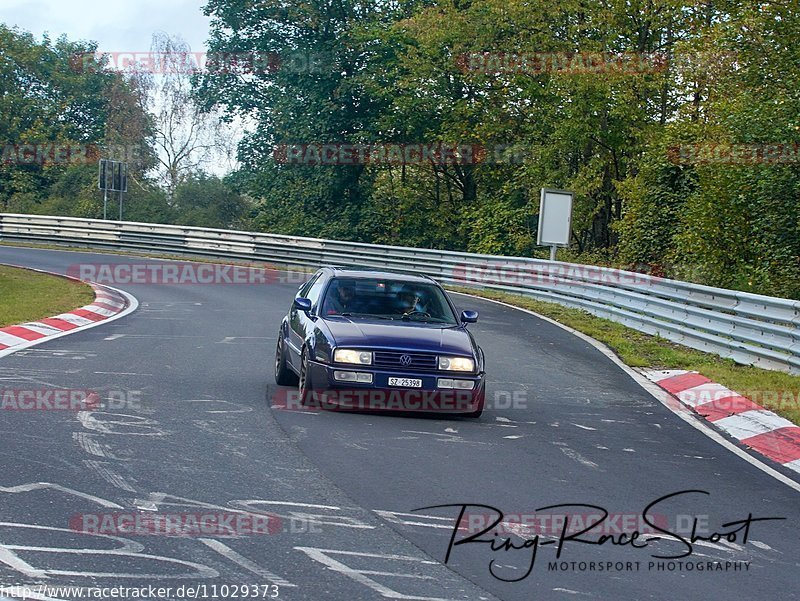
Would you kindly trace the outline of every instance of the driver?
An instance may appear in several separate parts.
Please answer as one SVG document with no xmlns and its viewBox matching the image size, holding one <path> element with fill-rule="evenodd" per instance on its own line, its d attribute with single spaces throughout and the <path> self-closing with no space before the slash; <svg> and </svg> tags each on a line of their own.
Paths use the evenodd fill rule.
<svg viewBox="0 0 800 601">
<path fill-rule="evenodd" d="M 345 281 L 337 282 L 336 286 L 326 297 L 326 303 L 325 314 L 329 315 L 333 315 L 345 313 L 350 310 L 352 301 L 355 295 L 355 287 L 353 282 Z"/>
<path fill-rule="evenodd" d="M 403 314 L 408 314 L 414 312 L 427 313 L 426 309 L 420 297 L 419 293 L 408 287 L 403 287 L 398 294 L 398 299 L 400 302 L 400 309 Z"/>
</svg>

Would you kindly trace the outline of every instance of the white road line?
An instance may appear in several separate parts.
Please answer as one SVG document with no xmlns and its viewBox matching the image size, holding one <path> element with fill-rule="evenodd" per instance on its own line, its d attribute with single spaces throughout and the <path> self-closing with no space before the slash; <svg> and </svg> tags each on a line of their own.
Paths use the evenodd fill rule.
<svg viewBox="0 0 800 601">
<path fill-rule="evenodd" d="M 120 509 L 124 509 L 122 506 L 110 501 L 85 493 L 68 488 L 61 485 L 47 482 L 39 482 L 9 487 L 4 487 L 0 486 L 0 493 L 8 493 L 15 494 L 25 492 L 29 492 L 46 489 L 52 489 L 78 497 L 87 500 L 92 501 L 104 507 Z"/>
<path fill-rule="evenodd" d="M 364 585 L 378 593 L 384 598 L 419 601 L 456 601 L 444 598 L 412 595 L 403 594 L 384 585 L 366 576 L 367 571 L 357 570 L 352 568 L 330 556 L 334 554 L 400 561 L 407 561 L 425 564 L 437 564 L 437 562 L 422 560 L 414 557 L 354 552 L 304 547 L 294 547 L 294 549 L 302 551 L 310 557 L 334 571 L 344 575 L 359 583 Z M 401 573 L 389 573 L 393 577 L 407 577 L 412 575 Z"/>
<path fill-rule="evenodd" d="M 599 469 L 599 465 L 596 463 L 584 457 L 576 451 L 567 447 L 560 447 L 563 453 L 568 457 L 578 462 L 587 467 L 595 469 Z"/>
<path fill-rule="evenodd" d="M 243 556 L 221 542 L 214 539 L 200 538 L 199 540 L 207 546 L 243 568 L 277 585 L 289 588 L 297 587 L 298 586 L 281 577 L 276 575 L 247 558 Z"/>
<path fill-rule="evenodd" d="M 6 547 L 0 543 L 0 563 L 6 564 L 13 569 L 29 577 L 42 578 L 48 578 L 43 570 L 37 569 L 26 562 Z"/>
</svg>

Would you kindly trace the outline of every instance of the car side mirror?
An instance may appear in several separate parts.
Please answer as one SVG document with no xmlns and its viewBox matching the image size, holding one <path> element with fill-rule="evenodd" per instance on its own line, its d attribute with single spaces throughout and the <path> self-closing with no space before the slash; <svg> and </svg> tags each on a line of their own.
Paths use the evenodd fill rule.
<svg viewBox="0 0 800 601">
<path fill-rule="evenodd" d="M 312 307 L 312 302 L 310 299 L 302 297 L 295 298 L 293 306 L 297 309 L 306 313 L 310 311 Z"/>
<path fill-rule="evenodd" d="M 478 312 L 473 310 L 466 310 L 461 313 L 461 322 L 466 324 L 467 323 L 476 323 L 478 320 Z"/>
</svg>

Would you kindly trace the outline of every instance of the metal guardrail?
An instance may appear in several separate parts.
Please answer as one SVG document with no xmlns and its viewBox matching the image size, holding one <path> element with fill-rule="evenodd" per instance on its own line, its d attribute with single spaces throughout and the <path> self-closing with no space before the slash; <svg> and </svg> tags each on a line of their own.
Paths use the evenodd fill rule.
<svg viewBox="0 0 800 601">
<path fill-rule="evenodd" d="M 64 217 L 0 214 L 0 241 L 29 242 L 215 258 L 228 258 L 280 265 L 315 267 L 327 264 L 345 264 L 427 274 L 446 284 L 502 290 L 578 308 L 649 334 L 654 334 L 689 347 L 715 353 L 740 363 L 800 374 L 800 301 L 772 297 L 705 286 L 609 268 L 523 258 L 368 244 L 260 233 L 129 222 L 118 222 Z"/>
</svg>

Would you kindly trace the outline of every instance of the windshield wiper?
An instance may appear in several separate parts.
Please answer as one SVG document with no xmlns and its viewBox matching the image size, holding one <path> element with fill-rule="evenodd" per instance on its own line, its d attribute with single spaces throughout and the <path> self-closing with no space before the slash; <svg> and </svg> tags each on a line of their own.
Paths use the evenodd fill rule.
<svg viewBox="0 0 800 601">
<path fill-rule="evenodd" d="M 394 320 L 394 318 L 386 316 L 381 315 L 377 315 L 365 313 L 355 313 L 346 312 L 338 315 L 344 317 L 361 317 L 378 319 L 383 320 Z"/>
</svg>

